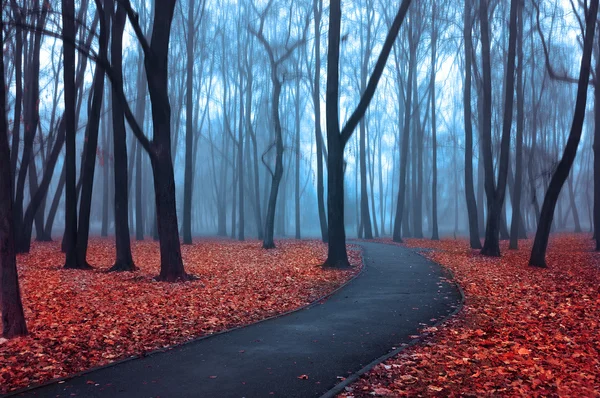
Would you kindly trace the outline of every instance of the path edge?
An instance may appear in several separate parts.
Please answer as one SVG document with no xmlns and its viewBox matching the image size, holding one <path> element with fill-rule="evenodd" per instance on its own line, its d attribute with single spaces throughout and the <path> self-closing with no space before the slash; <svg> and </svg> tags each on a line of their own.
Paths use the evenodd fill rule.
<svg viewBox="0 0 600 398">
<path fill-rule="evenodd" d="M 186 341 L 140 354 L 136 354 L 107 364 L 94 367 L 66 376 L 49 380 L 40 384 L 29 386 L 3 394 L 0 394 L 0 398 L 15 397 L 23 393 L 32 391 L 54 384 L 64 383 L 70 380 L 87 374 L 116 366 L 124 363 L 157 355 L 186 345 L 191 344 L 237 330 L 266 322 L 309 309 L 317 305 L 320 305 L 323 300 L 326 300 L 343 289 L 361 275 L 363 274 L 366 267 L 366 263 L 364 259 L 364 249 L 360 244 L 354 243 L 349 244 L 358 247 L 358 249 L 351 248 L 346 250 L 355 250 L 360 251 L 361 266 L 358 272 L 345 282 L 332 291 L 300 307 L 247 324 L 237 326 L 214 333 L 197 337 Z M 315 265 L 320 267 L 321 265 Z"/>
<path fill-rule="evenodd" d="M 345 388 L 357 381 L 363 375 L 371 370 L 376 366 L 397 355 L 405 350 L 422 342 L 431 334 L 429 333 L 421 333 L 419 336 L 401 347 L 396 348 L 374 360 L 356 372 L 350 375 L 325 393 L 319 398 L 334 398 L 339 394 L 345 391 Z M 441 319 L 430 327 L 437 327 L 451 319 L 463 310 L 466 298 L 463 289 L 456 280 L 454 272 L 441 264 L 432 260 L 424 255 L 425 252 L 418 248 L 410 248 L 403 245 L 376 242 L 393 246 L 401 246 L 430 261 L 441 267 L 443 271 L 449 275 L 449 279 L 456 287 L 460 294 L 460 299 L 459 304 L 455 310 Z"/>
</svg>

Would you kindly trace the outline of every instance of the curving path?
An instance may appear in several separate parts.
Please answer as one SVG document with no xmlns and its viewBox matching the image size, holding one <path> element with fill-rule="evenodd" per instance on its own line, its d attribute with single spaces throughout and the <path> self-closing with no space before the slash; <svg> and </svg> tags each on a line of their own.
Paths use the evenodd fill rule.
<svg viewBox="0 0 600 398">
<path fill-rule="evenodd" d="M 404 247 L 373 243 L 359 242 L 364 250 L 365 270 L 356 279 L 325 301 L 304 310 L 205 339 L 192 342 L 165 352 L 118 364 L 75 377 L 61 384 L 56 383 L 33 389 L 18 395 L 30 397 L 240 397 L 315 397 L 324 394 L 343 378 L 356 372 L 366 365 L 404 343 L 408 343 L 424 324 L 431 324 L 455 310 L 460 303 L 460 294 L 454 285 L 445 281 L 446 275 L 441 267 Z M 308 378 L 298 378 L 306 374 Z"/>
</svg>

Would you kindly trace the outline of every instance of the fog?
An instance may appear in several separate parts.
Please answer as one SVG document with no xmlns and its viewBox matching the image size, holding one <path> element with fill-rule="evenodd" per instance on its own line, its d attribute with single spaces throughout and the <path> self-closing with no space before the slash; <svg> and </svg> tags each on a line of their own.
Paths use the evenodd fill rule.
<svg viewBox="0 0 600 398">
<path fill-rule="evenodd" d="M 281 180 L 276 195 L 273 228 L 275 238 L 322 238 L 318 191 L 321 158 L 323 194 L 321 218 L 327 215 L 328 190 L 327 87 L 329 2 L 299 0 L 241 1 L 181 0 L 175 6 L 168 51 L 168 96 L 171 112 L 169 123 L 177 218 L 180 236 L 184 237 L 187 219 L 192 237 L 218 235 L 241 239 L 264 239 L 277 164 L 277 124 L 281 131 Z M 408 132 L 402 237 L 432 237 L 435 211 L 440 236 L 469 236 L 469 223 L 465 190 L 465 153 L 464 86 L 465 72 L 464 1 L 432 0 L 412 2 L 367 112 L 344 148 L 344 223 L 347 237 L 391 236 L 398 205 L 403 136 Z M 544 194 L 562 153 L 572 124 L 577 85 L 561 80 L 577 80 L 582 50 L 580 19 L 584 13 L 567 2 L 539 2 L 539 27 L 532 2 L 525 2 L 522 14 L 521 55 L 517 53 L 517 91 L 522 89 L 522 104 L 515 97 L 506 196 L 500 220 L 500 237 L 507 240 L 513 215 L 518 121 L 522 112 L 522 153 L 520 207 L 523 233 L 534 235 Z M 65 224 L 65 152 L 62 148 L 54 164 L 48 160 L 59 139 L 64 107 L 62 19 L 60 1 L 2 2 L 8 30 L 4 43 L 10 131 L 16 130 L 16 26 L 22 28 L 22 108 L 19 137 L 8 135 L 13 149 L 17 147 L 14 182 L 25 211 L 47 172 L 50 182 L 34 219 L 32 237 L 61 239 Z M 115 98 L 114 79 L 106 77 L 103 91 L 91 202 L 90 235 L 115 235 L 115 222 L 125 215 L 131 239 L 158 238 L 153 172 L 149 155 L 134 133 L 126 116 L 126 151 L 115 167 L 115 109 L 122 121 L 123 106 Z M 398 2 L 363 0 L 343 3 L 339 75 L 339 125 L 344 126 L 365 90 L 393 19 Z M 153 142 L 157 109 L 152 108 L 142 46 L 130 19 L 138 14 L 140 31 L 150 44 L 155 2 L 134 0 L 124 28 L 122 55 L 122 92 L 144 135 Z M 76 54 L 75 71 L 83 76 L 76 92 L 76 177 L 80 191 L 94 81 L 100 49 L 97 2 L 83 0 L 75 2 Z M 594 103 L 589 100 L 577 156 L 554 213 L 553 231 L 592 230 Z M 492 110 L 491 131 L 494 175 L 498 175 L 509 41 L 509 2 L 490 0 Z M 484 237 L 487 212 L 481 139 L 483 82 L 478 2 L 473 2 L 470 15 L 472 39 L 471 96 L 473 143 L 472 165 L 479 234 Z M 19 185 L 27 131 L 35 130 L 27 176 Z M 127 194 L 115 216 L 115 189 Z M 185 209 L 186 178 L 191 182 L 189 211 Z M 36 71 L 35 39 L 39 37 L 39 75 Z M 127 186 L 115 185 L 115 175 L 126 176 Z M 109 60 L 115 70 L 112 29 Z M 35 102 L 33 79 L 39 83 L 39 104 Z M 549 50 L 543 51 L 542 36 Z M 548 63 L 556 76 L 548 73 Z"/>
</svg>

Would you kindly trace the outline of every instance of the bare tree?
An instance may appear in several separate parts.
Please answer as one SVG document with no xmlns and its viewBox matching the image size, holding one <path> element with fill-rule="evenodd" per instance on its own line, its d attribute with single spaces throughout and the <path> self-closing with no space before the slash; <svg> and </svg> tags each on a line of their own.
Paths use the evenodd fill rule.
<svg viewBox="0 0 600 398">
<path fill-rule="evenodd" d="M 529 262 L 531 266 L 546 267 L 545 256 L 551 227 L 558 198 L 562 188 L 568 177 L 577 153 L 577 148 L 581 138 L 587 99 L 587 90 L 590 77 L 592 52 L 598 9 L 599 0 L 591 0 L 586 17 L 583 51 L 580 68 L 578 87 L 574 114 L 571 129 L 563 155 L 554 172 L 546 193 L 543 203 L 538 226 Z"/>
</svg>

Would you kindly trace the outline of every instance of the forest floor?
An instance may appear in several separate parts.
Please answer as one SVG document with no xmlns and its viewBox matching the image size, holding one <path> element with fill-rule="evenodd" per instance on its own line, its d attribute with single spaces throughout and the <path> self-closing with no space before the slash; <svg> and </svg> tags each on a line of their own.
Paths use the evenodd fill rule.
<svg viewBox="0 0 600 398">
<path fill-rule="evenodd" d="M 423 255 L 452 270 L 467 299 L 460 314 L 440 326 L 422 329 L 426 336 L 423 342 L 408 348 L 395 357 L 378 365 L 349 387 L 339 397 L 454 396 L 549 396 L 600 397 L 600 253 L 593 253 L 593 243 L 589 234 L 561 234 L 551 238 L 547 258 L 549 269 L 540 269 L 527 266 L 532 240 L 519 241 L 519 251 L 508 251 L 508 242 L 502 242 L 502 258 L 487 258 L 470 249 L 467 240 L 443 240 L 438 242 L 422 239 L 408 239 L 405 244 L 410 247 L 428 249 Z"/>
<path fill-rule="evenodd" d="M 333 291 L 357 273 L 362 265 L 360 251 L 348 251 L 353 268 L 345 271 L 325 269 L 319 266 L 326 257 L 326 246 L 318 241 L 277 241 L 277 249 L 265 251 L 258 241 L 199 240 L 190 246 L 182 246 L 182 253 L 187 272 L 197 276 L 197 281 L 171 284 L 153 281 L 153 277 L 159 273 L 159 245 L 153 241 L 132 242 L 132 252 L 138 270 L 130 273 L 107 273 L 114 260 L 114 245 L 112 239 L 91 239 L 88 255 L 89 262 L 96 268 L 92 271 L 63 270 L 64 255 L 60 251 L 60 242 L 33 243 L 31 253 L 17 257 L 23 303 L 30 336 L 6 341 L 0 338 L 0 394 L 26 386 L 73 374 L 94 367 L 188 341 L 195 338 L 254 322 L 301 307 Z"/>
</svg>

